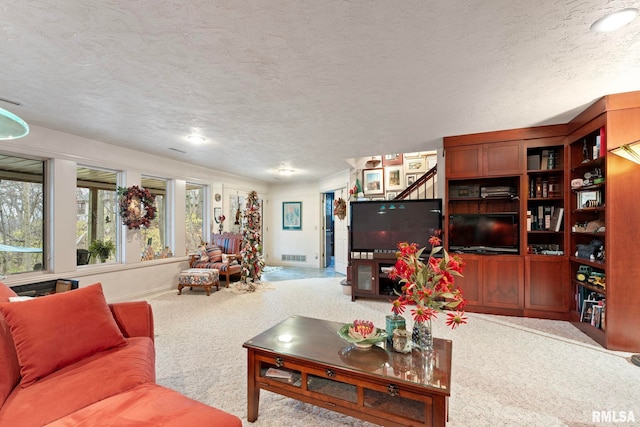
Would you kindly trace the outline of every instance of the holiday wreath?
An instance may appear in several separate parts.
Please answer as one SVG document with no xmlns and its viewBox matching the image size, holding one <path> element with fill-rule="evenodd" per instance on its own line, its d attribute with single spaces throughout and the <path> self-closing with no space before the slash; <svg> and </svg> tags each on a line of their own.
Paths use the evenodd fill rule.
<svg viewBox="0 0 640 427">
<path fill-rule="evenodd" d="M 340 219 L 341 220 L 343 220 L 346 216 L 346 203 L 344 199 L 343 198 L 339 198 L 334 201 L 334 215 Z"/>
<path fill-rule="evenodd" d="M 147 189 L 135 185 L 128 188 L 122 187 L 118 187 L 119 203 L 119 210 L 124 225 L 131 229 L 138 229 L 141 227 L 149 227 L 150 223 L 155 217 L 156 213 L 155 202 L 155 196 Z"/>
</svg>

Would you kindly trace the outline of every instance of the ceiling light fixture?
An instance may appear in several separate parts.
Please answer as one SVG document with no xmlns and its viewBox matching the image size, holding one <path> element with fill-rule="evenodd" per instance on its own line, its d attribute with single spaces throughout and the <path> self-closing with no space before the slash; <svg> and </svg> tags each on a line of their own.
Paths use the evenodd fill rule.
<svg viewBox="0 0 640 427">
<path fill-rule="evenodd" d="M 187 136 L 187 140 L 195 144 L 201 144 L 205 142 L 205 138 L 200 135 L 199 135 L 193 134 L 195 135 L 191 135 Z"/>
<path fill-rule="evenodd" d="M 16 115 L 4 109 L 0 108 L 0 140 L 8 140 L 17 139 L 26 136 L 29 132 L 29 127 L 26 122 Z"/>
<path fill-rule="evenodd" d="M 594 32 L 611 32 L 619 29 L 631 23 L 638 15 L 639 11 L 635 8 L 626 8 L 607 15 L 599 19 L 591 25 L 590 29 Z"/>
<path fill-rule="evenodd" d="M 282 175 L 288 176 L 292 175 L 295 171 L 293 169 L 287 168 L 279 168 L 278 171 L 279 174 Z"/>
<path fill-rule="evenodd" d="M 615 154 L 626 159 L 634 162 L 640 164 L 640 140 L 638 140 L 633 142 L 626 144 L 611 150 L 611 153 Z"/>
</svg>

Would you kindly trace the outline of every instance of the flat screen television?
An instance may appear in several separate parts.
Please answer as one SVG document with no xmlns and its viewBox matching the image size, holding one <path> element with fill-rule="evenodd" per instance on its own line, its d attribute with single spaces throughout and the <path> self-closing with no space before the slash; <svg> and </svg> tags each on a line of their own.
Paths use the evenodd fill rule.
<svg viewBox="0 0 640 427">
<path fill-rule="evenodd" d="M 449 216 L 449 232 L 448 236 L 449 250 L 455 252 L 482 253 L 519 253 L 519 236 L 518 217 L 517 213 L 484 213 L 480 214 L 453 214 Z"/>
<path fill-rule="evenodd" d="M 427 247 L 426 251 L 430 250 L 429 240 L 432 235 L 441 235 L 443 226 L 442 207 L 442 199 L 422 199 L 420 200 L 361 201 L 350 202 L 351 216 L 350 230 L 351 244 L 351 250 L 358 252 L 368 251 L 373 252 L 396 252 L 398 243 L 405 241 L 409 243 L 416 243 L 421 247 Z"/>
</svg>

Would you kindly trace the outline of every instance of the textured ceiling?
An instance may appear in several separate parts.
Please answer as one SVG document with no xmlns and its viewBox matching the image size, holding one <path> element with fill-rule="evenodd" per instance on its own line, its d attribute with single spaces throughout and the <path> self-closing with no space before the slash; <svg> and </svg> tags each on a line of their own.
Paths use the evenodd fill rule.
<svg viewBox="0 0 640 427">
<path fill-rule="evenodd" d="M 132 1 L 23 0 L 0 6 L 0 97 L 19 102 L 21 107 L 1 102 L 0 106 L 18 114 L 29 123 L 270 182 L 312 181 L 347 168 L 346 159 L 378 154 L 427 150 L 439 147 L 443 136 L 567 122 L 581 109 L 604 94 L 640 90 L 640 18 L 614 34 L 591 34 L 590 23 L 613 10 L 639 6 L 633 1 L 481 0 L 452 1 L 414 0 L 292 1 L 178 0 Z M 207 142 L 195 147 L 184 138 L 193 131 L 200 132 Z M 278 177 L 275 171 L 283 163 L 298 171 L 290 178 Z"/>
</svg>

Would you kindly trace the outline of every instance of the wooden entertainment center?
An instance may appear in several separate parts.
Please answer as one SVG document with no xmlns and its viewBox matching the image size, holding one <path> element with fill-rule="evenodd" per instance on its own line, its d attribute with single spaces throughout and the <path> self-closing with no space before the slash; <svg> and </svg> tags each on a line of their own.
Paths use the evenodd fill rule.
<svg viewBox="0 0 640 427">
<path fill-rule="evenodd" d="M 567 124 L 448 137 L 444 138 L 446 161 L 445 230 L 449 227 L 449 214 L 517 211 L 519 219 L 519 255 L 462 255 L 466 265 L 463 278 L 456 280 L 469 302 L 467 311 L 568 320 L 607 349 L 640 352 L 640 287 L 637 283 L 640 267 L 632 255 L 639 252 L 640 232 L 636 221 L 640 215 L 640 200 L 633 191 L 640 186 L 640 166 L 611 153 L 611 149 L 640 139 L 640 91 L 604 96 Z M 588 245 L 595 240 L 604 243 L 603 259 L 576 255 L 577 245 Z M 475 188 L 511 187 L 515 189 L 515 195 L 494 197 L 477 195 Z M 598 317 L 586 318 L 582 310 L 583 300 L 591 298 L 599 302 Z M 557 228 L 552 213 L 560 214 L 560 224 Z M 577 274 L 587 270 L 587 275 Z"/>
<path fill-rule="evenodd" d="M 444 230 L 450 230 L 449 215 L 497 213 L 516 213 L 518 220 L 518 251 L 514 254 L 466 253 L 462 255 L 465 264 L 464 277 L 456 280 L 468 302 L 467 311 L 484 313 L 568 320 L 605 348 L 640 353 L 640 285 L 640 264 L 633 258 L 640 245 L 640 198 L 635 194 L 640 185 L 640 166 L 609 151 L 640 139 L 640 91 L 601 97 L 567 124 L 444 137 L 446 176 L 444 203 Z M 388 292 L 395 284 L 386 276 L 386 268 L 396 262 L 393 254 L 372 253 L 358 259 L 351 259 L 352 299 L 359 297 L 394 298 Z M 603 242 L 604 250 L 593 252 L 593 260 L 582 252 L 576 257 L 577 247 L 584 248 L 597 241 Z M 444 232 L 445 247 L 449 248 L 449 232 Z"/>
</svg>

